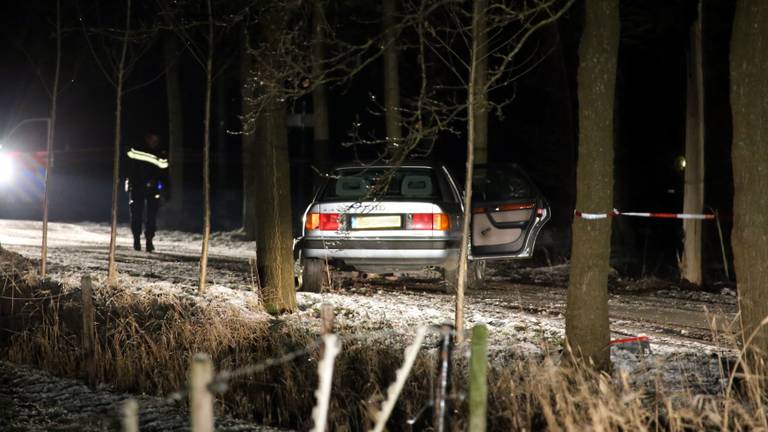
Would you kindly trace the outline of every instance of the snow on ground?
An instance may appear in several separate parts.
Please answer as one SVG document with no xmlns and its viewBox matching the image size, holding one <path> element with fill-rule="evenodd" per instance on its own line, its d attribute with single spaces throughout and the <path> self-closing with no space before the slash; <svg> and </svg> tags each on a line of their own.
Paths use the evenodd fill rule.
<svg viewBox="0 0 768 432">
<path fill-rule="evenodd" d="M 110 243 L 110 225 L 105 223 L 79 222 L 77 223 L 49 223 L 48 234 L 48 244 L 50 248 L 61 247 L 69 249 L 75 247 L 104 247 Z M 0 245 L 5 246 L 40 247 L 42 222 L 38 221 L 14 220 L 0 220 Z M 243 258 L 251 255 L 255 257 L 255 242 L 242 241 L 242 233 L 237 231 L 221 233 L 212 233 L 211 238 L 210 253 L 214 255 Z M 157 234 L 154 242 L 157 249 L 195 256 L 199 256 L 202 238 L 202 234 L 174 231 L 162 231 Z M 119 225 L 117 235 L 117 247 L 123 249 L 132 249 L 133 239 L 130 227 L 126 225 Z"/>
<path fill-rule="evenodd" d="M 136 399 L 139 406 L 139 429 L 144 432 L 189 431 L 189 417 L 183 405 L 169 400 L 144 395 L 138 396 L 117 392 L 104 385 L 93 390 L 77 380 L 57 378 L 45 372 L 0 362 L 0 430 L 38 432 L 55 431 L 121 431 L 119 422 L 122 402 L 131 398 Z M 280 430 L 251 424 L 220 415 L 216 420 L 216 430 L 223 432 L 267 432 Z"/>
<path fill-rule="evenodd" d="M 617 371 L 629 371 L 637 381 L 652 382 L 659 377 L 671 388 L 682 387 L 691 381 L 704 383 L 702 387 L 714 392 L 722 380 L 718 355 L 733 356 L 735 352 L 719 340 L 710 340 L 707 311 L 713 310 L 729 318 L 735 313 L 732 295 L 686 296 L 672 290 L 644 295 L 629 293 L 613 293 L 610 300 L 613 339 L 645 333 L 651 337 L 652 356 L 639 356 L 628 351 L 613 348 L 612 355 Z M 211 283 L 209 292 L 202 299 L 196 292 L 200 234 L 161 231 L 156 236 L 157 253 L 134 252 L 129 228 L 120 226 L 118 233 L 118 265 L 121 285 L 132 289 L 186 296 L 209 304 L 224 305 L 246 317 L 266 319 L 260 308 L 251 261 L 255 256 L 255 244 L 243 241 L 237 232 L 214 235 L 211 244 L 210 271 Z M 335 308 L 337 329 L 343 336 L 385 341 L 400 346 L 412 336 L 418 326 L 451 323 L 454 318 L 454 298 L 441 292 L 435 282 L 384 279 L 374 280 L 355 279 L 337 282 L 330 294 L 297 293 L 299 312 L 281 318 L 300 326 L 319 328 L 320 304 L 329 303 Z M 469 292 L 466 308 L 466 327 L 482 323 L 489 327 L 490 355 L 501 363 L 510 357 L 557 355 L 564 339 L 565 290 L 561 287 L 546 286 L 546 280 L 561 286 L 565 270 L 563 266 L 527 270 L 537 285 L 518 284 L 520 277 L 513 265 L 494 271 L 488 290 Z M 109 227 L 103 224 L 85 223 L 72 224 L 51 223 L 49 233 L 51 278 L 76 286 L 84 272 L 93 273 L 97 283 L 102 282 L 106 269 L 106 249 L 109 242 Z M 34 259 L 39 257 L 39 222 L 19 221 L 0 221 L 0 245 Z"/>
</svg>

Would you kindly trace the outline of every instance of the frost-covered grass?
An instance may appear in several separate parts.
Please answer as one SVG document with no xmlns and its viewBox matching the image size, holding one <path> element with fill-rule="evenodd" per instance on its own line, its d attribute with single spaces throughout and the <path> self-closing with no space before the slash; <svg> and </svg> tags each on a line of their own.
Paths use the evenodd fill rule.
<svg viewBox="0 0 768 432">
<path fill-rule="evenodd" d="M 323 294 L 298 293 L 299 312 L 275 317 L 264 313 L 257 290 L 234 289 L 225 283 L 213 283 L 208 293 L 200 297 L 189 283 L 176 283 L 143 273 L 121 274 L 118 288 L 106 288 L 102 274 L 96 271 L 94 278 L 99 365 L 98 377 L 124 390 L 165 396 L 183 388 L 190 356 L 199 351 L 210 353 L 219 370 L 235 370 L 296 350 L 307 350 L 293 360 L 229 382 L 219 397 L 219 410 L 264 424 L 308 429 L 316 382 L 317 334 L 320 327 L 320 304 L 331 303 L 336 310 L 336 329 L 342 336 L 342 353 L 337 360 L 330 420 L 336 430 L 366 430 L 402 358 L 402 351 L 419 325 L 437 324 L 452 320 L 453 297 L 425 290 L 383 288 L 339 289 Z M 764 397 L 755 373 L 739 376 L 720 366 L 738 354 L 738 350 L 682 339 L 652 339 L 653 356 L 641 356 L 625 351 L 613 351 L 614 373 L 600 374 L 572 363 L 562 353 L 563 317 L 528 313 L 469 297 L 467 323 L 488 325 L 490 331 L 489 424 L 492 430 L 698 430 L 702 429 L 725 430 L 766 428 Z M 0 302 L 4 314 L 24 323 L 0 348 L 2 357 L 18 363 L 32 364 L 65 376 L 82 376 L 84 369 L 80 349 L 80 270 L 61 268 L 54 273 L 58 283 L 38 288 L 32 264 L 17 254 L 1 253 L 2 297 L 52 297 L 46 300 L 26 301 Z M 434 333 L 423 349 L 389 425 L 389 430 L 420 430 L 430 423 L 428 411 L 413 427 L 405 424 L 429 402 L 436 363 Z M 466 390 L 467 344 L 458 346 L 454 353 L 454 392 L 461 396 Z M 458 398 L 454 420 L 460 429 L 466 416 L 466 407 Z M 181 272 L 195 266 L 179 266 Z M 629 333 L 635 329 L 618 326 Z"/>
</svg>

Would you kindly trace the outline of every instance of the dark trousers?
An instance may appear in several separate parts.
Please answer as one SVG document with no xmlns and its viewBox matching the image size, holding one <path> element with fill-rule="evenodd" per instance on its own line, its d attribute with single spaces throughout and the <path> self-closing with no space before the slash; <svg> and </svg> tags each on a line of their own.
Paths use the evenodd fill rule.
<svg viewBox="0 0 768 432">
<path fill-rule="evenodd" d="M 146 212 L 145 236 L 148 240 L 153 238 L 156 230 L 156 219 L 159 208 L 160 200 L 159 195 L 154 191 L 149 191 L 145 189 L 135 189 L 130 191 L 129 198 L 131 221 L 131 227 L 134 237 L 140 237 L 142 230 L 145 208 Z"/>
</svg>

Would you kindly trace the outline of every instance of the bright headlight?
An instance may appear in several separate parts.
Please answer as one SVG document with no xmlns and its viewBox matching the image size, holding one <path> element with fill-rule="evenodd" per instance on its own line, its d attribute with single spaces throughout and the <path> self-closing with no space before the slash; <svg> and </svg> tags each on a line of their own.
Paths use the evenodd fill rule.
<svg viewBox="0 0 768 432">
<path fill-rule="evenodd" d="M 8 183 L 12 180 L 14 172 L 14 164 L 12 159 L 9 155 L 4 153 L 0 153 L 0 184 L 4 184 Z"/>
</svg>

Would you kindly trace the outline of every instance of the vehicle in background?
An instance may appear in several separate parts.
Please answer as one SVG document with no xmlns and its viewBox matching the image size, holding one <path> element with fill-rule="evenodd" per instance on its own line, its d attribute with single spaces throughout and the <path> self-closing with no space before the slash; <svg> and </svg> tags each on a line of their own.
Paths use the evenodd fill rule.
<svg viewBox="0 0 768 432">
<path fill-rule="evenodd" d="M 9 209 L 13 207 L 36 206 L 42 203 L 44 192 L 44 183 L 47 155 L 46 151 L 25 151 L 4 146 L 0 146 L 0 209 Z"/>
<path fill-rule="evenodd" d="M 456 287 L 463 212 L 462 192 L 454 178 L 445 166 L 419 163 L 411 163 L 397 167 L 386 165 L 351 165 L 337 168 L 321 188 L 303 216 L 304 230 L 296 245 L 301 265 L 300 289 L 319 292 L 328 277 L 328 265 L 352 267 L 363 272 L 403 272 L 427 269 L 440 269 L 444 275 L 447 291 L 453 291 Z M 549 207 L 525 174 L 515 165 L 478 166 L 474 180 L 478 195 L 472 206 L 473 217 L 470 283 L 474 286 L 483 281 L 484 259 L 505 259 L 531 256 L 538 232 L 549 218 Z"/>
</svg>

